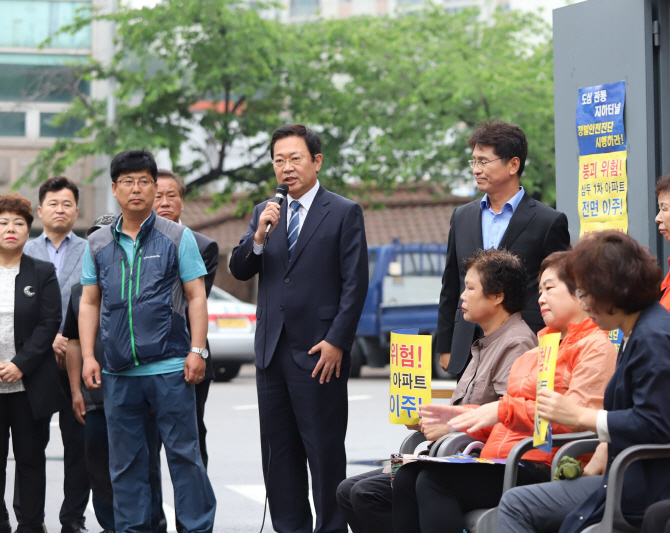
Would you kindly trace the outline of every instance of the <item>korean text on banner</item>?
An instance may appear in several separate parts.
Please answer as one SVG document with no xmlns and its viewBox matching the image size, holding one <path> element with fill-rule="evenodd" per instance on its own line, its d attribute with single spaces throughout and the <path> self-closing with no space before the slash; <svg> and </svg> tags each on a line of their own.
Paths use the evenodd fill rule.
<svg viewBox="0 0 670 533">
<path fill-rule="evenodd" d="M 560 339 L 560 333 L 550 333 L 542 336 L 539 341 L 538 358 L 538 366 L 537 393 L 544 389 L 549 389 L 553 390 L 555 373 L 556 361 Z M 551 452 L 551 427 L 548 420 L 539 417 L 537 410 L 537 400 L 534 425 L 533 446 L 549 453 Z"/>
<path fill-rule="evenodd" d="M 589 155 L 580 157 L 579 204 L 580 228 L 580 238 L 591 233 L 609 229 L 614 229 L 627 233 L 628 229 L 627 202 L 627 177 L 626 168 L 627 150 L 615 152 Z"/>
<path fill-rule="evenodd" d="M 390 359 L 390 422 L 394 424 L 412 425 L 418 423 L 420 418 L 418 412 L 420 406 L 430 403 L 431 395 L 432 339 L 431 335 L 416 335 L 391 332 Z"/>
<path fill-rule="evenodd" d="M 628 231 L 627 192 L 628 188 L 626 167 L 627 153 L 624 125 L 625 81 L 591 87 L 579 88 L 576 115 L 576 130 L 579 148 L 579 172 L 578 209 L 580 220 L 580 238 L 587 234 L 608 229 L 612 229 L 624 232 Z"/>
</svg>

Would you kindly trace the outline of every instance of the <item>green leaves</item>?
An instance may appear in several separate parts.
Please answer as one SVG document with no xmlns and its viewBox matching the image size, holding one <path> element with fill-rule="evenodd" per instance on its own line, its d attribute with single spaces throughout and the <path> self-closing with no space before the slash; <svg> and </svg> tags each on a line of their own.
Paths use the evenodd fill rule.
<svg viewBox="0 0 670 533">
<path fill-rule="evenodd" d="M 251 199 L 263 198 L 275 182 L 267 148 L 272 131 L 285 122 L 303 122 L 320 132 L 325 163 L 319 179 L 328 187 L 342 192 L 353 182 L 390 189 L 398 184 L 431 180 L 449 185 L 457 179 L 470 177 L 466 140 L 478 122 L 490 116 L 517 123 L 526 131 L 530 146 L 529 161 L 521 181 L 528 191 L 551 203 L 554 198 L 553 89 L 550 29 L 538 16 L 517 12 L 498 12 L 491 20 L 482 20 L 474 10 L 450 14 L 437 7 L 398 17 L 358 17 L 299 24 L 283 24 L 261 17 L 265 4 L 249 9 L 246 2 L 234 0 L 164 0 L 153 8 L 125 9 L 113 16 L 91 15 L 116 22 L 118 51 L 109 69 L 92 62 L 80 74 L 89 81 L 116 79 L 116 119 L 107 125 L 106 104 L 79 94 L 67 115 L 87 122 L 77 140 L 59 141 L 52 149 L 42 152 L 26 175 L 37 178 L 89 154 L 111 154 L 130 148 L 167 149 L 176 168 L 190 180 L 190 190 L 218 181 L 218 201 L 223 202 L 239 190 L 252 191 Z M 87 22 L 82 17 L 71 29 L 78 30 Z"/>
</svg>

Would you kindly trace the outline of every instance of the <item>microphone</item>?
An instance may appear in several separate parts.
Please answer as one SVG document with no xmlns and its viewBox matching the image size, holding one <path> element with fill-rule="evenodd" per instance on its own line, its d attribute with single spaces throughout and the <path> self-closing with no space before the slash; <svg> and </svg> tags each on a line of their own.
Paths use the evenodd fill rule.
<svg viewBox="0 0 670 533">
<path fill-rule="evenodd" d="M 270 202 L 275 202 L 281 206 L 286 197 L 288 193 L 289 189 L 288 185 L 283 183 L 278 185 L 274 199 L 270 200 Z M 268 222 L 265 232 L 265 236 L 267 237 L 272 226 L 272 222 Z"/>
</svg>

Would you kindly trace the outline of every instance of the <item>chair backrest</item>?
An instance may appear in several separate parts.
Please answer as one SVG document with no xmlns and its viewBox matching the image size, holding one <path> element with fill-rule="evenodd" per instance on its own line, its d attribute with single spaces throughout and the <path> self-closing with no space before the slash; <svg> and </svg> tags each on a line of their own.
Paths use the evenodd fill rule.
<svg viewBox="0 0 670 533">
<path fill-rule="evenodd" d="M 418 446 L 427 441 L 423 433 L 419 431 L 413 431 L 404 439 L 400 447 L 399 453 L 410 454 L 414 454 Z"/>
<path fill-rule="evenodd" d="M 554 457 L 551 468 L 551 474 L 552 480 L 555 475 L 556 469 L 560 461 L 564 457 L 571 457 L 576 458 L 581 455 L 594 452 L 599 443 L 598 439 L 593 438 L 589 439 L 579 440 L 567 444 L 561 447 Z"/>
</svg>

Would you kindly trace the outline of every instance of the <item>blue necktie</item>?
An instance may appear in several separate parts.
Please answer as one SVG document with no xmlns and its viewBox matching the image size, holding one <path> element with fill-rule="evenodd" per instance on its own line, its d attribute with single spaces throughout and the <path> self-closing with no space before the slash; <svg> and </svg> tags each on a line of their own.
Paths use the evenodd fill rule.
<svg viewBox="0 0 670 533">
<path fill-rule="evenodd" d="M 287 239 L 288 243 L 288 256 L 290 260 L 298 238 L 299 230 L 299 216 L 298 211 L 301 205 L 299 201 L 295 200 L 290 203 L 291 211 L 291 217 L 289 222 L 288 231 L 288 235 Z"/>
</svg>

